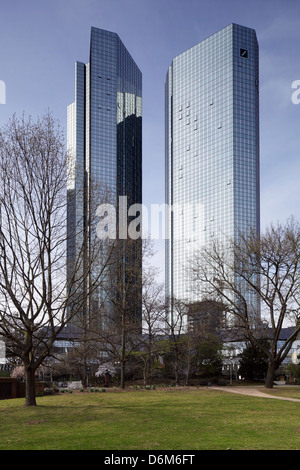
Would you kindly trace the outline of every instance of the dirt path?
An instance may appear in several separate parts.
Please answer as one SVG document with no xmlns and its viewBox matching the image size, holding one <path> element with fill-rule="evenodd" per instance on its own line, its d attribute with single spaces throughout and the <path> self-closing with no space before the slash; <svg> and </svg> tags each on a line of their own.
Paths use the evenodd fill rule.
<svg viewBox="0 0 300 470">
<path fill-rule="evenodd" d="M 224 387 L 219 387 L 215 386 L 217 387 L 209 387 L 215 390 L 223 391 L 231 393 L 243 394 L 244 395 L 253 396 L 263 398 L 276 399 L 290 401 L 296 402 L 300 402 L 300 399 L 284 397 L 274 396 L 276 395 L 270 395 L 253 387 L 236 387 L 232 386 Z"/>
</svg>

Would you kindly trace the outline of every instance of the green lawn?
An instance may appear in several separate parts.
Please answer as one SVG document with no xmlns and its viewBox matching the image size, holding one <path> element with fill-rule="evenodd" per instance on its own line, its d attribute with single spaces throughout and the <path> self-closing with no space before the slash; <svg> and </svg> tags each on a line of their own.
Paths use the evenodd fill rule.
<svg viewBox="0 0 300 470">
<path fill-rule="evenodd" d="M 24 399 L 17 399 L 0 401 L 0 450 L 33 449 L 88 450 L 92 449 L 115 450 L 199 450 L 247 449 L 300 450 L 300 403 L 261 398 L 248 397 L 204 388 L 184 390 L 179 389 L 163 390 L 151 390 L 98 393 L 70 394 L 37 398 L 37 408 L 24 408 Z M 299 398 L 299 392 L 290 390 L 288 393 Z"/>
</svg>

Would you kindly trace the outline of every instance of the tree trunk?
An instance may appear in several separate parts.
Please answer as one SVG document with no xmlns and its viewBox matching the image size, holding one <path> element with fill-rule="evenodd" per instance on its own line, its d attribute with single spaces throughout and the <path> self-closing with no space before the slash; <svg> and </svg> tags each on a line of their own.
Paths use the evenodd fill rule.
<svg viewBox="0 0 300 470">
<path fill-rule="evenodd" d="M 187 387 L 189 383 L 189 369 L 190 371 L 189 365 L 186 373 L 185 384 Z"/>
<path fill-rule="evenodd" d="M 121 371 L 120 384 L 121 388 L 125 388 L 125 374 L 126 354 L 126 330 L 124 316 L 123 314 L 122 320 L 122 324 L 121 341 L 121 361 L 120 359 L 121 365 Z"/>
<path fill-rule="evenodd" d="M 36 406 L 36 402 L 35 379 L 35 371 L 31 369 L 26 369 L 26 383 L 25 402 L 25 406 Z"/>
<path fill-rule="evenodd" d="M 179 362 L 177 356 L 177 355 L 176 353 L 175 361 L 175 365 L 174 369 L 175 375 L 175 381 L 176 385 L 179 385 Z"/>
<path fill-rule="evenodd" d="M 265 383 L 265 388 L 269 388 L 269 389 L 273 388 L 273 384 L 275 375 L 275 373 L 277 366 L 275 362 L 269 362 L 268 365 L 267 373 Z"/>
<path fill-rule="evenodd" d="M 190 371 L 191 367 L 191 358 L 190 349 L 188 352 L 187 369 L 186 376 L 185 385 L 188 386 L 189 380 Z"/>
<path fill-rule="evenodd" d="M 144 386 L 148 385 L 148 369 L 149 371 L 148 363 L 148 359 L 146 359 L 144 364 L 143 373 L 143 384 Z"/>
<path fill-rule="evenodd" d="M 121 369 L 120 382 L 120 386 L 123 390 L 125 387 L 125 361 L 122 361 L 121 364 Z"/>
</svg>

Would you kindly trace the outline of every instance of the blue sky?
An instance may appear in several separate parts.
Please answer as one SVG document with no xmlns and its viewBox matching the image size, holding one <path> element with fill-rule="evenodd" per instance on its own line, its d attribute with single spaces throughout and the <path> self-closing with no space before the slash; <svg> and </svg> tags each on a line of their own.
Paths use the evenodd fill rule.
<svg viewBox="0 0 300 470">
<path fill-rule="evenodd" d="M 260 48 L 260 130 L 261 182 L 261 222 L 263 227 L 272 221 L 283 221 L 292 214 L 300 221 L 300 160 L 299 156 L 300 140 L 300 106 L 292 103 L 292 82 L 300 79 L 300 4 L 299 0 L 151 0 L 37 0 L 0 0 L 0 79 L 6 83 L 6 104 L 0 104 L 0 125 L 4 125 L 14 112 L 20 115 L 23 111 L 34 116 L 41 115 L 48 107 L 66 129 L 66 107 L 74 98 L 74 61 L 88 62 L 90 31 L 91 25 L 118 33 L 120 37 L 143 73 L 143 196 L 145 205 L 164 202 L 164 86 L 167 69 L 174 57 L 229 24 L 235 22 L 256 30 Z M 162 262 L 162 244 L 158 244 L 158 263 Z"/>
</svg>

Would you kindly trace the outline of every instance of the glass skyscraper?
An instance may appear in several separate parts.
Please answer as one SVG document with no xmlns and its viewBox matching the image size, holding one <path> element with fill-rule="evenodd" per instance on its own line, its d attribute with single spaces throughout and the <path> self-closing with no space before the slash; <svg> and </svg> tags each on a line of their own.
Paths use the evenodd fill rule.
<svg viewBox="0 0 300 470">
<path fill-rule="evenodd" d="M 75 62 L 75 100 L 68 108 L 67 144 L 69 156 L 68 193 L 68 244 L 67 251 L 69 275 L 73 272 L 78 254 L 78 247 L 85 245 L 87 250 L 95 233 L 91 233 L 90 221 L 95 214 L 91 214 L 97 207 L 92 203 L 94 187 L 106 196 L 106 202 L 114 204 L 118 212 L 119 196 L 127 196 L 128 207 L 135 203 L 142 204 L 142 74 L 117 34 L 93 27 L 91 31 L 89 63 Z M 140 247 L 137 243 L 135 256 L 140 256 Z M 130 258 L 124 256 L 124 263 L 130 262 Z M 90 306 L 97 296 L 89 299 Z"/>
<path fill-rule="evenodd" d="M 195 302 L 200 300 L 189 289 L 189 280 L 185 271 L 187 263 L 193 252 L 208 244 L 213 239 L 225 237 L 235 238 L 239 230 L 245 232 L 250 227 L 259 233 L 260 227 L 259 163 L 259 68 L 258 45 L 255 30 L 235 24 L 231 24 L 225 28 L 174 58 L 168 70 L 165 87 L 166 145 L 166 203 L 170 206 L 179 208 L 169 215 L 169 235 L 166 245 L 166 290 L 169 297 Z"/>
</svg>

